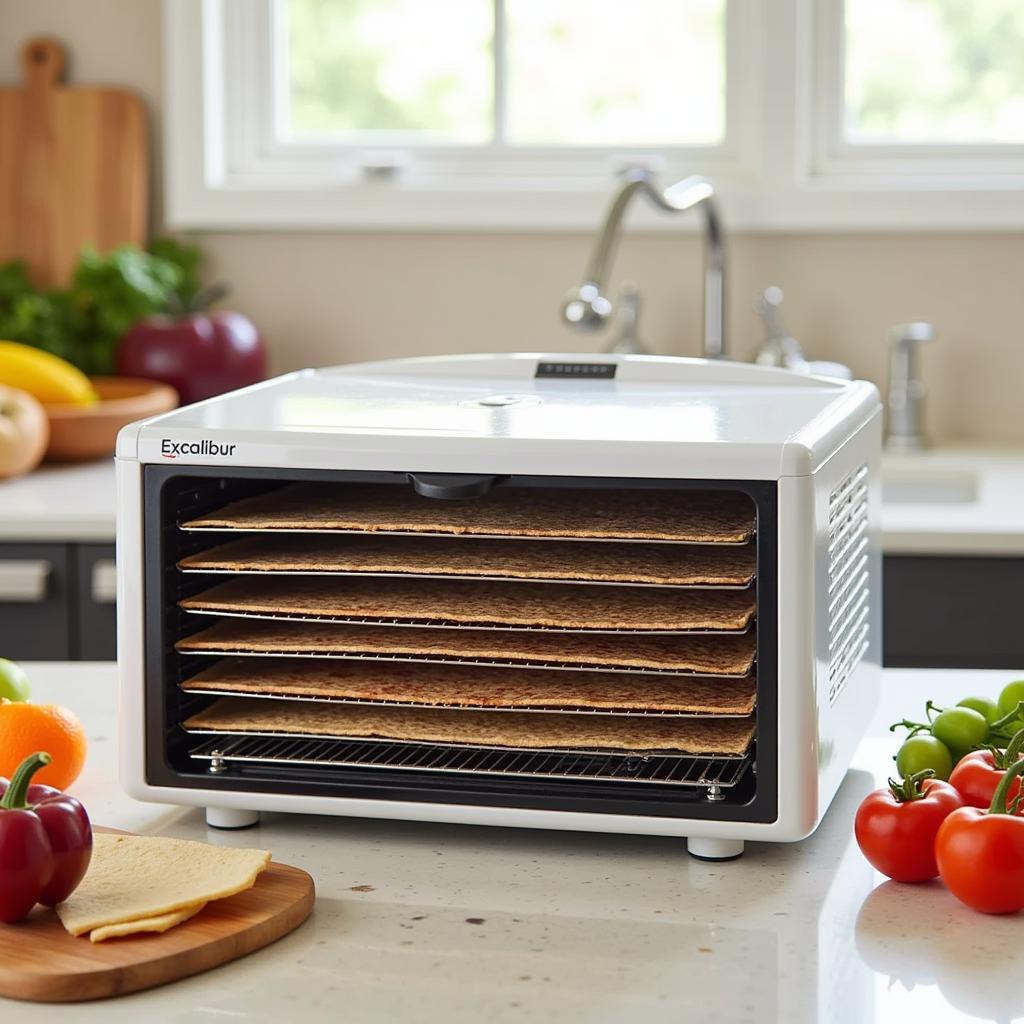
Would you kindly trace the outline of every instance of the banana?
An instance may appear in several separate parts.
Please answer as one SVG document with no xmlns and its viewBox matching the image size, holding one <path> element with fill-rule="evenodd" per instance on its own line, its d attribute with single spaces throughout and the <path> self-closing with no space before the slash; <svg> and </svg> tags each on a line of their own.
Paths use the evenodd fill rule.
<svg viewBox="0 0 1024 1024">
<path fill-rule="evenodd" d="M 70 363 L 48 352 L 13 341 L 0 341 L 0 383 L 23 390 L 31 394 L 43 404 L 62 404 L 91 405 L 97 401 L 97 395 L 87 376 Z"/>
</svg>

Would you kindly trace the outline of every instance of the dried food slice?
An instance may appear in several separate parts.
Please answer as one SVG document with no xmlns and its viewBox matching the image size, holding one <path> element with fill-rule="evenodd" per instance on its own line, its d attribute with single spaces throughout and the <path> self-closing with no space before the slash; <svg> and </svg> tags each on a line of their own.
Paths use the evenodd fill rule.
<svg viewBox="0 0 1024 1024">
<path fill-rule="evenodd" d="M 547 581 L 574 581 L 671 586 L 748 586 L 755 574 L 755 551 L 752 545 L 709 545 L 563 542 L 522 540 L 514 543 L 482 538 L 372 537 L 315 534 L 251 535 L 186 557 L 178 564 L 183 570 L 252 573 L 318 573 L 450 576 Z"/>
<path fill-rule="evenodd" d="M 249 732 L 353 738 L 369 738 L 530 749 L 661 751 L 694 755 L 742 755 L 747 751 L 754 735 L 753 718 L 617 718 L 593 716 L 544 715 L 437 709 L 378 708 L 367 706 L 263 701 L 238 697 L 226 697 L 185 721 L 184 728 L 190 732 Z"/>
<path fill-rule="evenodd" d="M 733 491 L 571 489 L 498 487 L 482 497 L 464 501 L 442 501 L 417 495 L 410 487 L 392 485 L 298 483 L 259 496 L 242 499 L 219 510 L 182 523 L 184 529 L 219 529 L 436 533 L 456 535 L 585 538 L 680 541 L 694 543 L 744 543 L 754 532 L 754 505 L 746 495 Z"/>
<path fill-rule="evenodd" d="M 416 663 L 387 663 L 356 661 L 314 661 L 299 659 L 224 658 L 181 684 L 186 692 L 212 692 L 333 700 L 382 701 L 415 704 L 503 708 L 573 708 L 638 710 L 700 714 L 748 715 L 755 709 L 755 680 L 751 677 L 740 679 L 653 677 L 623 673 L 567 672 Z"/>
<path fill-rule="evenodd" d="M 77 935 L 115 924 L 152 918 L 191 908 L 197 904 L 226 897 L 250 888 L 270 862 L 269 851 L 212 846 L 198 842 L 160 837 L 94 833 L 92 858 L 83 880 L 67 900 L 57 906 L 57 913 L 67 932 Z"/>
<path fill-rule="evenodd" d="M 747 628 L 754 614 L 755 597 L 750 590 L 653 590 L 641 588 L 596 588 L 570 584 L 530 587 L 515 583 L 481 581 L 280 576 L 254 582 L 246 577 L 226 582 L 179 603 L 185 610 L 314 619 L 368 619 L 403 622 L 568 629 L 671 631 L 706 630 L 738 631 Z"/>
<path fill-rule="evenodd" d="M 289 654 L 329 657 L 364 656 L 400 660 L 491 661 L 510 664 L 654 670 L 732 676 L 749 674 L 754 661 L 755 644 L 753 634 L 684 637 L 673 636 L 546 633 L 452 630 L 411 627 L 402 628 L 238 619 L 219 621 L 212 627 L 178 641 L 177 648 L 181 652 Z"/>
</svg>

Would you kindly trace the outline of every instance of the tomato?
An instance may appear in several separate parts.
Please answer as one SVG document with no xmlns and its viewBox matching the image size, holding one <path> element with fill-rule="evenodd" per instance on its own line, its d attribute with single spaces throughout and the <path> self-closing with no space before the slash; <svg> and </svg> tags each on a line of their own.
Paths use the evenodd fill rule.
<svg viewBox="0 0 1024 1024">
<path fill-rule="evenodd" d="M 1017 707 L 1020 702 L 1024 701 L 1024 680 L 1017 680 L 1006 685 L 1001 692 L 998 699 L 998 708 L 1001 716 L 1005 716 L 1011 714 Z"/>
<path fill-rule="evenodd" d="M 931 733 L 948 747 L 955 761 L 960 759 L 972 749 L 986 743 L 989 733 L 989 727 L 984 715 L 973 709 L 959 706 L 942 710 L 931 723 Z"/>
<path fill-rule="evenodd" d="M 990 726 L 1001 717 L 998 704 L 995 700 L 985 697 L 973 696 L 969 696 L 958 702 L 958 706 L 969 708 L 978 712 L 983 715 Z"/>
<path fill-rule="evenodd" d="M 968 754 L 956 765 L 949 779 L 950 784 L 956 788 L 965 804 L 972 807 L 989 808 L 995 792 L 1005 773 L 1007 766 L 999 764 L 996 757 L 991 750 L 979 750 Z M 1018 778 L 1010 788 L 1009 799 L 1012 803 L 1020 791 L 1021 784 Z"/>
<path fill-rule="evenodd" d="M 954 787 L 936 778 L 925 778 L 932 773 L 927 769 L 909 777 L 901 786 L 890 781 L 889 787 L 872 792 L 862 801 L 855 818 L 855 836 L 864 855 L 875 868 L 892 879 L 903 882 L 923 882 L 939 874 L 934 848 L 936 834 L 948 815 L 964 806 Z"/>
<path fill-rule="evenodd" d="M 1024 818 L 1006 813 L 1010 791 L 1024 773 L 1024 760 L 1015 763 L 1003 776 L 987 810 L 974 807 L 963 807 L 950 813 L 941 824 L 935 838 L 935 856 L 942 880 L 953 894 L 968 906 L 986 913 L 1009 913 L 1024 909 Z"/>
<path fill-rule="evenodd" d="M 905 740 L 896 755 L 896 767 L 901 778 L 906 779 L 926 769 L 931 769 L 938 780 L 948 780 L 953 767 L 953 761 L 949 749 L 938 738 L 926 733 L 920 733 Z"/>
</svg>

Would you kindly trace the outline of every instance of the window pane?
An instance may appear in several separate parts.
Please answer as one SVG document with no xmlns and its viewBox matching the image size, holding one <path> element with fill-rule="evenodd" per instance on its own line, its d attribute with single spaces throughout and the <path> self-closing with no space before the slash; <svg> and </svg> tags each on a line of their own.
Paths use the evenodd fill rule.
<svg viewBox="0 0 1024 1024">
<path fill-rule="evenodd" d="M 852 142 L 1024 143 L 1024 4 L 1019 0 L 846 0 L 845 137 Z"/>
<path fill-rule="evenodd" d="M 283 6 L 287 28 L 287 63 L 280 133 L 287 138 L 339 140 L 370 144 L 396 137 L 409 141 L 475 143 L 489 140 L 493 132 L 493 69 L 492 62 L 493 10 L 491 0 L 288 0 Z"/>
<path fill-rule="evenodd" d="M 724 0 L 506 0 L 508 47 L 508 80 L 507 137 L 511 143 L 533 145 L 617 145 L 712 144 L 724 138 L 725 112 Z"/>
</svg>

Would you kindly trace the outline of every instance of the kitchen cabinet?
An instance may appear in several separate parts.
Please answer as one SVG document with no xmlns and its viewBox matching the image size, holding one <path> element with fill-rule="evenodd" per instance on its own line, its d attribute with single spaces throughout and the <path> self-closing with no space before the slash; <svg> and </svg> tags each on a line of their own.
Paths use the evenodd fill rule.
<svg viewBox="0 0 1024 1024">
<path fill-rule="evenodd" d="M 116 656 L 114 544 L 0 543 L 0 656 L 18 660 L 113 660 Z"/>
<path fill-rule="evenodd" d="M 904 667 L 1024 669 L 1024 622 L 1022 618 L 1024 587 L 1024 557 L 1004 557 L 887 555 L 884 559 L 883 645 L 885 666 Z"/>
</svg>

